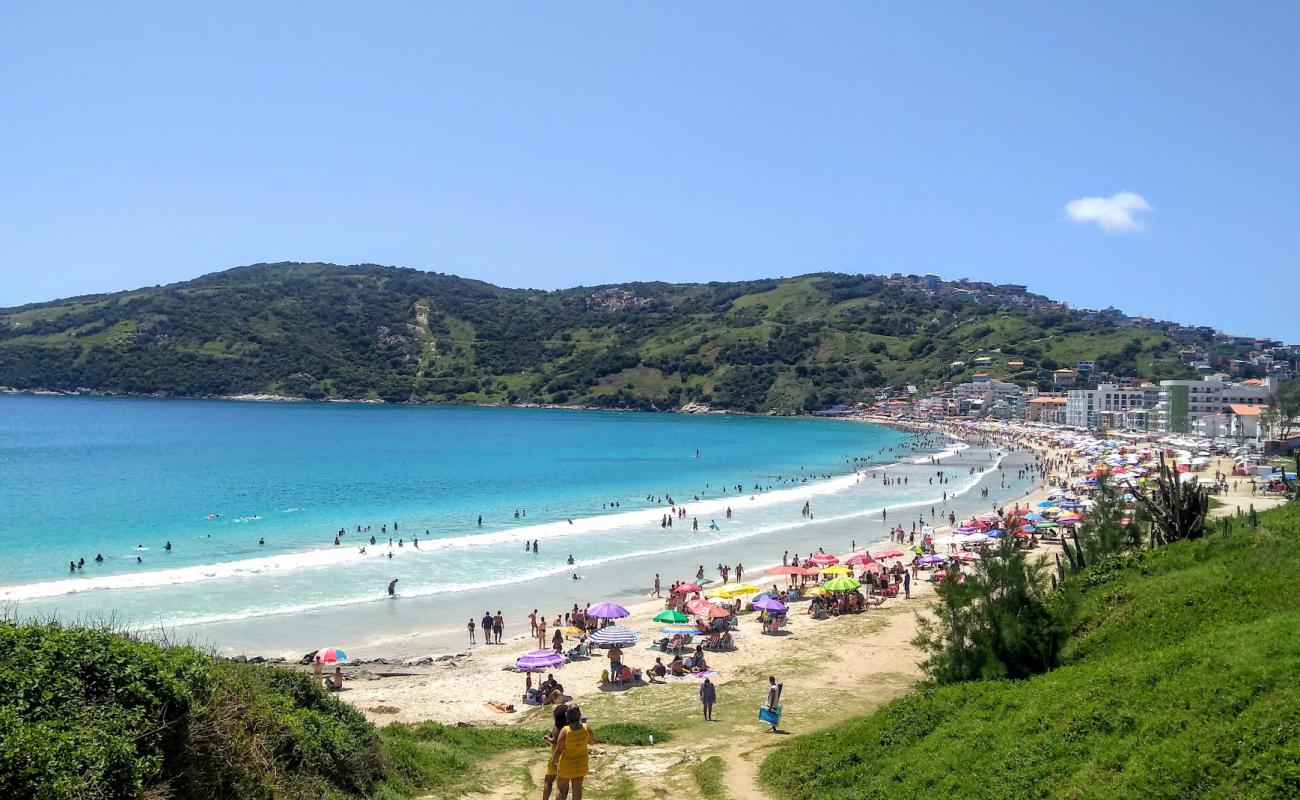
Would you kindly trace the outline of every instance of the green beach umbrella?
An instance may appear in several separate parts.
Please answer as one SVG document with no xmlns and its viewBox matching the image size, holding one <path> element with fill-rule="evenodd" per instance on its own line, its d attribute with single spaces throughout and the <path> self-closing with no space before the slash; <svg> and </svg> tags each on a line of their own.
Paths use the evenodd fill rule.
<svg viewBox="0 0 1300 800">
<path fill-rule="evenodd" d="M 667 609 L 655 615 L 652 619 L 657 622 L 666 623 L 684 623 L 690 619 L 687 615 L 672 609 Z"/>
<path fill-rule="evenodd" d="M 858 589 L 861 585 L 859 581 L 853 578 L 846 576 L 842 576 L 833 579 L 823 584 L 824 589 L 837 592 L 844 591 L 850 591 Z"/>
</svg>

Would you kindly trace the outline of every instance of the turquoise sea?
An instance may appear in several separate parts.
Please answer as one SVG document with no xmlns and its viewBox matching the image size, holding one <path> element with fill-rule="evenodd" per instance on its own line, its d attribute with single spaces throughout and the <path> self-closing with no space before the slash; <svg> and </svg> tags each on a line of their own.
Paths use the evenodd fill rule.
<svg viewBox="0 0 1300 800">
<path fill-rule="evenodd" d="M 375 652 L 409 652 L 431 647 L 487 606 L 536 607 L 541 597 L 603 599 L 646 592 L 655 571 L 670 580 L 743 554 L 756 569 L 825 537 L 828 550 L 880 538 L 880 508 L 932 503 L 941 495 L 927 454 L 953 446 L 945 441 L 919 443 L 894 429 L 832 420 L 619 413 L 534 409 L 21 396 L 0 394 L 0 599 L 13 615 L 105 619 L 136 627 L 166 627 L 175 636 L 207 642 L 223 650 L 299 654 L 325 638 Z M 951 495 L 973 488 L 981 477 L 955 465 L 963 457 L 985 469 L 993 455 L 948 449 Z M 687 507 L 689 517 L 662 528 L 668 496 Z M 913 476 L 906 485 L 880 483 L 885 474 Z M 393 577 L 399 578 L 397 604 L 384 591 Z M 813 507 L 813 521 L 798 513 L 806 501 Z M 524 552 L 524 541 L 537 541 L 538 553 Z"/>
</svg>

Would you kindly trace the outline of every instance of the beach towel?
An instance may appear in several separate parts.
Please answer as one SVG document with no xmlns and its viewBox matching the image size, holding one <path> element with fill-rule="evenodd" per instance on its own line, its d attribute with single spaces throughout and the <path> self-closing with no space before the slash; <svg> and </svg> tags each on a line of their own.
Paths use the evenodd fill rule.
<svg viewBox="0 0 1300 800">
<path fill-rule="evenodd" d="M 667 678 L 680 681 L 687 680 L 694 680 L 701 681 L 706 678 L 713 678 L 719 676 L 719 671 L 715 670 L 709 670 L 701 672 L 692 673 L 682 676 L 678 676 L 668 675 Z"/>
</svg>

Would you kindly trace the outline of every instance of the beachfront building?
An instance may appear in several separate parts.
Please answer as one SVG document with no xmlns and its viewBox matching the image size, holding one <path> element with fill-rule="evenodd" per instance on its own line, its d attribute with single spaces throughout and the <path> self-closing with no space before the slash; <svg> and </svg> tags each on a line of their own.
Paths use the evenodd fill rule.
<svg viewBox="0 0 1300 800">
<path fill-rule="evenodd" d="M 1165 380 L 1160 383 L 1159 401 L 1155 407 L 1154 430 L 1170 433 L 1193 433 L 1195 422 L 1204 417 L 1224 414 L 1229 405 L 1266 406 L 1275 388 L 1275 380 L 1246 383 L 1231 383 L 1218 375 L 1204 380 Z M 1220 422 L 1212 421 L 1201 425 L 1201 429 L 1212 428 L 1220 435 L 1228 435 L 1220 429 Z"/>
<path fill-rule="evenodd" d="M 1130 411 L 1144 411 L 1151 396 L 1144 387 L 1127 387 L 1114 384 L 1101 384 L 1095 389 L 1070 390 L 1066 397 L 1065 425 L 1086 429 L 1126 430 L 1130 425 L 1145 424 L 1145 415 L 1133 415 Z"/>
<path fill-rule="evenodd" d="M 1060 395 L 1053 395 L 1041 394 L 1028 400 L 1026 404 L 1026 420 L 1061 425 L 1066 424 L 1066 413 L 1067 397 Z"/>
<path fill-rule="evenodd" d="M 999 419 L 1020 419 L 1024 417 L 1025 399 L 1023 390 L 1015 384 L 983 378 L 958 385 L 953 388 L 952 412 L 959 416 L 991 417 Z"/>
</svg>

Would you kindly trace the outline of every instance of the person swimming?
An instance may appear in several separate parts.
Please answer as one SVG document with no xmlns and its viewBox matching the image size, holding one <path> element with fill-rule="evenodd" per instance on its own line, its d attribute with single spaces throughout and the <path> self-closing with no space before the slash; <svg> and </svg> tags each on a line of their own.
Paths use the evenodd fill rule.
<svg viewBox="0 0 1300 800">
<path fill-rule="evenodd" d="M 263 546 L 265 543 L 264 538 L 260 537 L 258 542 L 259 546 Z"/>
<path fill-rule="evenodd" d="M 164 549 L 166 550 L 164 551 L 171 551 L 172 549 L 172 545 L 170 541 L 168 540 L 165 545 Z"/>
</svg>

